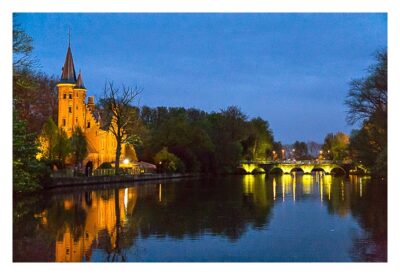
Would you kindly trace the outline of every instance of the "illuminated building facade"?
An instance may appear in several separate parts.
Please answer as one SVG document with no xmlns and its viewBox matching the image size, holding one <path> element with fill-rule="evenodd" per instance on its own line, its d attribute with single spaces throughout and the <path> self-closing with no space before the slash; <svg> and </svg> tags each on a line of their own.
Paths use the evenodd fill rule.
<svg viewBox="0 0 400 275">
<path fill-rule="evenodd" d="M 77 127 L 81 128 L 85 135 L 88 143 L 88 155 L 84 162 L 84 166 L 91 160 L 94 169 L 104 162 L 111 162 L 115 160 L 115 154 L 117 142 L 114 135 L 109 130 L 101 129 L 101 119 L 99 113 L 96 111 L 93 96 L 89 96 L 86 104 L 86 94 L 87 90 L 83 81 L 82 73 L 80 71 L 77 78 L 75 69 L 70 45 L 69 44 L 66 57 L 62 71 L 61 79 L 57 85 L 58 91 L 58 127 L 63 129 L 67 133 L 67 137 L 71 137 L 73 132 Z M 125 145 L 122 143 L 121 160 L 125 159 Z"/>
</svg>

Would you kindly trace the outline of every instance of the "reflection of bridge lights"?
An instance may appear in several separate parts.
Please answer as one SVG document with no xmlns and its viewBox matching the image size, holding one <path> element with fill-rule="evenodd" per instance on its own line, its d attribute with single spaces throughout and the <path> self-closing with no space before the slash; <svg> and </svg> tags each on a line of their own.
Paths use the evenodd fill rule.
<svg viewBox="0 0 400 275">
<path fill-rule="evenodd" d="M 245 175 L 243 180 L 244 194 L 249 194 L 254 193 L 254 186 L 255 180 L 254 175 Z"/>
<path fill-rule="evenodd" d="M 296 201 L 296 177 L 294 177 L 292 183 L 292 187 L 293 201 Z"/>
<path fill-rule="evenodd" d="M 320 195 L 320 199 L 322 203 L 323 201 L 323 185 L 321 180 L 319 183 Z"/>
<path fill-rule="evenodd" d="M 312 186 L 312 176 L 310 175 L 303 175 L 302 179 L 303 183 L 303 193 L 308 194 L 312 193 L 311 192 Z"/>
<path fill-rule="evenodd" d="M 328 193 L 328 200 L 330 200 L 331 196 L 331 190 L 332 180 L 332 176 L 330 175 L 326 175 L 322 178 L 324 179 L 324 184 L 327 190 L 326 193 Z"/>
</svg>

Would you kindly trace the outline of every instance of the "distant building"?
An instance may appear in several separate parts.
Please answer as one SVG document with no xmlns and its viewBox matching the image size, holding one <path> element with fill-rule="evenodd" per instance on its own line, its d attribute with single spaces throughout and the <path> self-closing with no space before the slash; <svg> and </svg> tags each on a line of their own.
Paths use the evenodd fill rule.
<svg viewBox="0 0 400 275">
<path fill-rule="evenodd" d="M 117 143 L 115 137 L 109 130 L 101 128 L 101 119 L 98 111 L 96 111 L 94 100 L 94 96 L 89 96 L 86 104 L 86 94 L 87 90 L 83 81 L 82 73 L 80 71 L 77 78 L 76 74 L 71 49 L 69 44 L 62 72 L 61 79 L 57 85 L 58 91 L 58 127 L 63 129 L 70 138 L 75 128 L 80 127 L 83 131 L 87 139 L 89 155 L 84 161 L 84 166 L 91 160 L 94 169 L 104 162 L 110 162 L 115 161 L 115 153 Z M 125 157 L 125 145 L 122 143 L 121 162 Z"/>
</svg>

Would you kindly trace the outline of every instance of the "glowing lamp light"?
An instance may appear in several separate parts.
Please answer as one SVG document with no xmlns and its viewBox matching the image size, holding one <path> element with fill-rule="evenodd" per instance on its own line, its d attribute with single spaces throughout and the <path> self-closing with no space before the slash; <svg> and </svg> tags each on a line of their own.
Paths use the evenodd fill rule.
<svg viewBox="0 0 400 275">
<path fill-rule="evenodd" d="M 123 163 L 127 165 L 128 163 L 129 165 L 129 159 L 125 159 L 124 158 Z"/>
</svg>

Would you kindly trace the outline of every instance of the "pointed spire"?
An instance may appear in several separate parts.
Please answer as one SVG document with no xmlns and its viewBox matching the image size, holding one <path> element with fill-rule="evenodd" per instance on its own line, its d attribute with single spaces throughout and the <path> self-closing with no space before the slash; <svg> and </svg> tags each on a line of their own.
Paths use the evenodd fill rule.
<svg viewBox="0 0 400 275">
<path fill-rule="evenodd" d="M 80 89 L 86 89 L 83 82 L 81 71 L 79 69 L 78 79 L 77 79 L 75 88 Z"/>
<path fill-rule="evenodd" d="M 68 42 L 70 42 L 68 44 L 70 48 L 71 33 L 70 27 L 69 29 L 68 38 L 69 38 Z"/>
<path fill-rule="evenodd" d="M 69 44 L 66 57 L 64 65 L 62 69 L 62 73 L 60 83 L 68 83 L 75 84 L 76 82 L 76 75 L 73 61 L 71 49 Z"/>
</svg>

